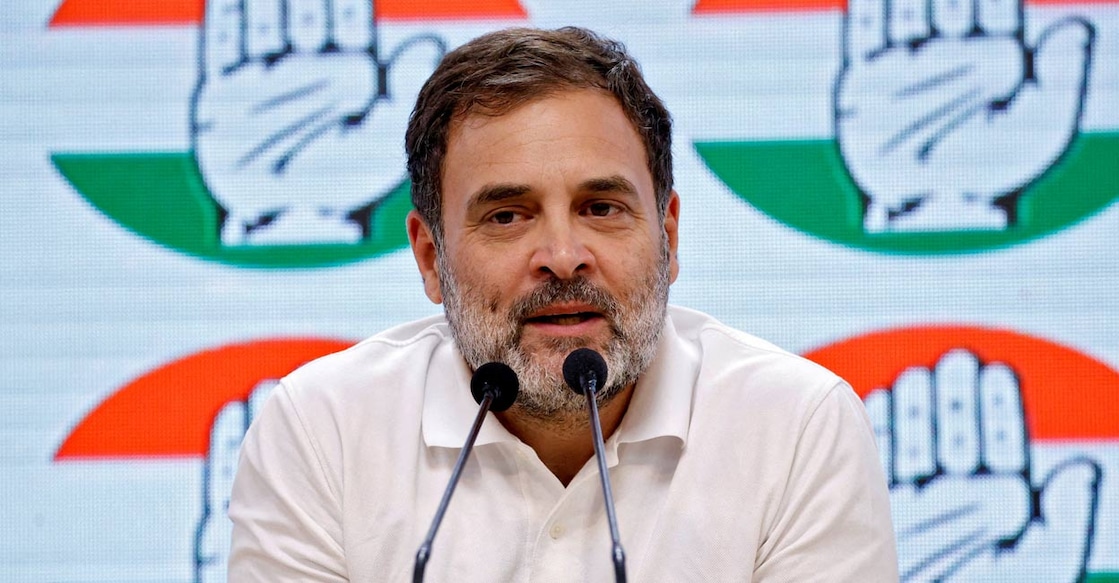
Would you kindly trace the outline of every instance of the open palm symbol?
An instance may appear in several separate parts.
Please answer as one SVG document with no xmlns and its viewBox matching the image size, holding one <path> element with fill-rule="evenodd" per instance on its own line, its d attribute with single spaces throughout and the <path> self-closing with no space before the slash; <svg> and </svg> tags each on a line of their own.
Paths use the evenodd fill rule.
<svg viewBox="0 0 1119 583">
<path fill-rule="evenodd" d="M 912 366 L 901 373 L 890 388 L 871 391 L 865 402 L 875 432 L 883 466 L 890 483 L 890 497 L 898 548 L 900 579 L 906 583 L 959 581 L 1076 583 L 1084 578 L 1092 549 L 1102 476 L 1101 464 L 1084 456 L 1070 456 L 1057 462 L 1042 478 L 1036 480 L 1019 381 L 1013 370 L 1001 363 L 982 363 L 969 350 L 957 349 L 944 354 L 932 369 Z"/>
<path fill-rule="evenodd" d="M 850 0 L 844 23 L 844 65 L 837 79 L 834 101 L 835 131 L 845 165 L 865 199 L 863 227 L 866 232 L 1004 229 L 1016 222 L 1017 197 L 1065 153 L 1078 131 L 1087 83 L 1094 32 L 1092 25 L 1081 18 L 1067 18 L 1044 28 L 1033 47 L 1026 45 L 1022 0 Z"/>
<path fill-rule="evenodd" d="M 354 243 L 368 237 L 367 226 L 357 220 L 404 178 L 403 135 L 416 93 L 445 51 L 443 40 L 427 34 L 407 39 L 385 58 L 380 54 L 370 0 L 208 0 L 206 8 L 199 79 L 194 98 L 191 131 L 195 158 L 208 190 L 224 212 L 219 241 L 225 246 L 306 243 Z"/>
</svg>

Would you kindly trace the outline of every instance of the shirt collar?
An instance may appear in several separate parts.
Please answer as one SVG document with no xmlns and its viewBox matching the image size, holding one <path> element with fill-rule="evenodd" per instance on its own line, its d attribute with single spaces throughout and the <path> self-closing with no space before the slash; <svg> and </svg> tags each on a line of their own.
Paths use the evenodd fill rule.
<svg viewBox="0 0 1119 583">
<path fill-rule="evenodd" d="M 612 440 L 618 443 L 633 443 L 661 437 L 676 437 L 684 446 L 690 423 L 693 395 L 699 359 L 694 350 L 678 337 L 669 312 L 658 346 L 657 355 L 639 380 L 626 413 Z M 448 334 L 435 352 L 430 362 L 425 389 L 422 418 L 422 433 L 426 446 L 433 447 L 461 448 L 477 413 L 478 407 L 470 392 L 471 371 Z M 503 442 L 519 442 L 490 412 L 483 424 L 475 445 Z"/>
<path fill-rule="evenodd" d="M 480 406 L 474 400 L 470 390 L 471 371 L 448 333 L 443 341 L 435 351 L 430 362 L 424 393 L 422 420 L 422 433 L 425 444 L 430 447 L 462 448 Z M 498 442 L 517 441 L 516 437 L 508 432 L 493 413 L 489 411 L 474 445 L 481 445 Z"/>
<path fill-rule="evenodd" d="M 633 443 L 661 437 L 676 437 L 682 446 L 685 444 L 690 424 L 694 387 L 698 372 L 698 356 L 693 348 L 683 341 L 677 334 L 670 312 L 661 335 L 656 356 L 646 371 L 639 379 L 629 406 L 614 437 L 618 443 Z"/>
</svg>

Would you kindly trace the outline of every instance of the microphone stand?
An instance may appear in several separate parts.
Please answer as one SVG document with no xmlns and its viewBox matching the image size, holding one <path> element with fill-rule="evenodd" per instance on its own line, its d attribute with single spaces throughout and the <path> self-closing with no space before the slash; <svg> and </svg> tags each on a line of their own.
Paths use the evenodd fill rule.
<svg viewBox="0 0 1119 583">
<path fill-rule="evenodd" d="M 479 409 L 464 446 L 454 466 L 450 480 L 439 505 L 428 533 L 417 553 L 413 573 L 413 583 L 422 583 L 427 562 L 430 557 L 432 544 L 447 508 L 457 483 L 474 444 L 486 415 L 494 400 L 493 394 L 487 392 L 482 399 Z"/>
<path fill-rule="evenodd" d="M 625 562 L 625 554 L 621 545 L 609 476 L 604 455 L 604 444 L 596 399 L 596 393 L 597 379 L 592 375 L 580 375 L 580 380 L 585 389 L 584 393 L 587 400 L 593 437 L 593 442 L 599 470 L 599 474 L 604 496 L 604 500 L 612 542 L 612 556 L 616 583 L 626 583 Z"/>
</svg>

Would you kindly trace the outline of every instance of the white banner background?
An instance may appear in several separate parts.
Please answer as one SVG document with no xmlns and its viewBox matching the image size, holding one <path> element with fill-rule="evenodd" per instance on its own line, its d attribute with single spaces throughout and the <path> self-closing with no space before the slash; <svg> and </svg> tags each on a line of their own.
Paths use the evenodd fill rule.
<svg viewBox="0 0 1119 583">
<path fill-rule="evenodd" d="M 359 339 L 391 325 L 438 311 L 424 298 L 412 259 L 406 249 L 322 267 L 259 268 L 199 257 L 139 235 L 96 207 L 51 162 L 60 153 L 190 153 L 192 96 L 199 76 L 199 23 L 50 26 L 57 6 L 31 0 L 10 2 L 0 29 L 0 359 L 0 570 L 9 581 L 198 581 L 211 573 L 197 564 L 205 494 L 204 456 L 92 456 L 85 459 L 55 459 L 74 427 L 129 383 L 182 358 L 238 343 L 279 338 Z M 1064 346 L 1119 372 L 1119 207 L 1111 203 L 1095 214 L 1033 239 L 955 253 L 897 253 L 868 250 L 810 234 L 773 218 L 726 185 L 702 160 L 693 142 L 835 139 L 832 94 L 841 65 L 843 11 L 839 9 L 693 14 L 691 2 L 645 3 L 524 2 L 528 19 L 384 19 L 377 24 L 383 51 L 419 34 L 435 34 L 451 48 L 486 30 L 509 25 L 583 24 L 626 42 L 675 116 L 676 187 L 682 198 L 681 273 L 671 301 L 710 312 L 726 322 L 800 353 L 882 330 L 948 325 L 1005 330 Z M 1067 542 L 1005 568 L 1002 577 L 1028 566 L 1076 562 L 1077 537 L 1091 535 L 1086 570 L 1100 581 L 1119 579 L 1119 432 L 1093 439 L 1057 439 L 1032 444 L 1035 481 L 1073 454 L 1089 455 L 1104 471 L 1093 533 L 1070 533 Z M 1119 134 L 1119 3 L 1027 5 L 1025 37 L 1072 13 L 1095 26 L 1094 50 L 1080 133 Z M 1084 387 L 1072 373 L 1065 386 L 1042 389 L 1100 395 L 1099 411 L 1119 416 L 1119 385 Z M 168 432 L 183 425 L 177 410 L 135 410 L 132 414 L 166 422 Z M 1093 167 L 1102 184 L 1115 184 L 1119 158 L 1109 157 Z M 206 393 L 205 386 L 168 386 L 167 391 Z M 152 219 L 174 225 L 176 216 Z M 214 370 L 216 386 L 226 371 Z"/>
</svg>

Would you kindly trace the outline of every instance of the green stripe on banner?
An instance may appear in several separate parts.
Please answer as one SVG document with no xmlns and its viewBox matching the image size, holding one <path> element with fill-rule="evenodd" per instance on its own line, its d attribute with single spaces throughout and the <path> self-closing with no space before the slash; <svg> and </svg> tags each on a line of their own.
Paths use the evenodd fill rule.
<svg viewBox="0 0 1119 583">
<path fill-rule="evenodd" d="M 1084 583 L 1119 583 L 1119 573 L 1097 573 L 1085 575 Z"/>
<path fill-rule="evenodd" d="M 368 220 L 370 237 L 358 244 L 313 244 L 252 247 L 221 247 L 218 238 L 220 210 L 203 183 L 191 153 L 120 153 L 98 154 L 74 153 L 54 154 L 50 157 L 55 166 L 77 191 L 96 208 L 130 230 L 157 243 L 195 256 L 243 266 L 273 268 L 319 267 L 351 262 L 403 248 L 408 244 L 404 221 L 411 207 L 409 182 L 403 182 L 371 212 Z"/>
<path fill-rule="evenodd" d="M 1025 192 L 1018 206 L 1018 223 L 1003 231 L 969 231 L 868 234 L 862 230 L 862 208 L 858 190 L 847 174 L 835 140 L 698 142 L 694 146 L 710 170 L 743 199 L 782 223 L 823 239 L 869 250 L 909 254 L 942 254 L 981 251 L 1003 247 L 1049 234 L 1086 218 L 1108 206 L 1119 196 L 1119 133 L 1092 133 L 1079 136 L 1061 161 Z"/>
</svg>

